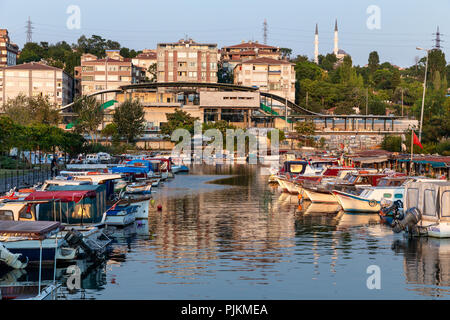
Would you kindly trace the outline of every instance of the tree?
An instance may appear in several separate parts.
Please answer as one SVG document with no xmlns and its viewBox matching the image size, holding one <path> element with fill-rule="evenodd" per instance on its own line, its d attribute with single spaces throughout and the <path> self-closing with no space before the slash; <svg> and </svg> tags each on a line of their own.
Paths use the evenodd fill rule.
<svg viewBox="0 0 450 320">
<path fill-rule="evenodd" d="M 187 129 L 192 135 L 194 132 L 194 122 L 200 119 L 196 117 L 193 117 L 183 110 L 177 109 L 174 113 L 166 114 L 167 120 L 169 120 L 165 123 L 161 124 L 161 133 L 167 135 L 171 136 L 173 132 L 177 129 Z"/>
<path fill-rule="evenodd" d="M 296 131 L 298 135 L 300 135 L 303 140 L 308 144 L 308 142 L 312 142 L 312 136 L 314 135 L 315 131 L 315 126 L 314 122 L 310 121 L 306 121 L 304 122 L 298 122 L 295 127 L 295 131 Z"/>
<path fill-rule="evenodd" d="M 28 97 L 22 94 L 20 94 L 13 99 L 8 99 L 4 107 L 5 114 L 16 123 L 22 125 L 28 125 L 40 123 L 40 124 L 57 125 L 60 120 L 60 115 L 56 105 L 49 102 L 49 98 L 45 96 Z"/>
<path fill-rule="evenodd" d="M 101 107 L 100 103 L 95 97 L 83 96 L 74 101 L 73 110 L 77 115 L 77 120 L 75 124 L 75 132 L 80 133 L 88 133 L 91 137 L 91 141 L 97 143 L 97 136 L 98 128 L 103 121 L 104 111 Z"/>
<path fill-rule="evenodd" d="M 137 137 L 143 133 L 145 128 L 145 120 L 144 118 L 145 114 L 144 109 L 141 103 L 137 100 L 133 100 L 129 99 L 120 104 L 115 110 L 113 118 L 113 122 L 117 128 L 117 132 L 121 137 L 125 137 L 127 141 L 127 144 L 131 142 L 133 143 Z"/>
<path fill-rule="evenodd" d="M 398 136 L 386 135 L 383 140 L 381 146 L 383 150 L 394 152 L 401 152 L 401 146 L 402 142 L 401 137 Z"/>
<path fill-rule="evenodd" d="M 150 82 L 156 82 L 157 80 L 157 63 L 154 63 L 150 65 L 147 71 L 152 76 L 148 79 L 149 81 Z"/>
<path fill-rule="evenodd" d="M 290 55 L 292 54 L 292 49 L 288 48 L 280 48 L 281 55 L 283 59 L 290 59 Z"/>
<path fill-rule="evenodd" d="M 378 52 L 377 51 L 373 51 L 369 54 L 368 63 L 368 67 L 370 71 L 371 74 L 374 74 L 377 69 L 378 69 L 380 61 L 379 58 Z"/>
<path fill-rule="evenodd" d="M 116 123 L 109 123 L 102 129 L 101 134 L 103 137 L 107 138 L 111 138 L 113 142 L 118 142 L 120 137 L 118 131 L 118 127 Z"/>
</svg>

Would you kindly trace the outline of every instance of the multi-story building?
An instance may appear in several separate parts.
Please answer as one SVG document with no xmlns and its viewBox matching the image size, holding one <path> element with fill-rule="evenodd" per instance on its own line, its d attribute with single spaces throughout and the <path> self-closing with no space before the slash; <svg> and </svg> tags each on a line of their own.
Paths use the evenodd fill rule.
<svg viewBox="0 0 450 320">
<path fill-rule="evenodd" d="M 144 49 L 142 53 L 138 54 L 135 58 L 132 58 L 132 63 L 137 66 L 143 68 L 145 71 L 146 80 L 151 81 L 156 81 L 155 76 L 156 78 L 156 74 L 150 73 L 149 69 L 152 65 L 156 66 L 157 62 L 157 55 L 156 50 L 146 49 Z M 156 73 L 156 69 L 155 67 L 155 71 Z"/>
<path fill-rule="evenodd" d="M 277 60 L 269 58 L 256 58 L 258 59 L 248 60 L 237 64 L 234 70 L 234 84 L 253 87 L 258 87 L 261 92 L 267 92 L 286 98 L 291 101 L 295 101 L 295 73 L 294 64 L 284 60 Z"/>
<path fill-rule="evenodd" d="M 76 76 L 81 78 L 81 93 L 85 95 L 104 90 L 116 89 L 124 85 L 135 84 L 141 82 L 145 74 L 142 68 L 133 65 L 131 59 L 121 57 L 116 50 L 108 50 L 106 58 L 98 59 L 95 55 L 89 54 L 84 54 L 81 58 L 81 74 Z M 105 99 L 114 98 L 114 94 L 108 94 L 104 97 Z M 75 71 L 79 72 L 79 68 Z"/>
<path fill-rule="evenodd" d="M 277 60 L 281 60 L 281 52 L 279 47 L 276 47 L 259 43 L 256 41 L 247 41 L 249 42 L 242 41 L 242 43 L 235 45 L 224 47 L 221 50 L 221 60 L 223 67 L 229 69 L 231 72 L 237 64 L 248 60 L 252 60 L 258 58 L 269 58 Z"/>
<path fill-rule="evenodd" d="M 73 78 L 63 70 L 58 68 L 35 62 L 32 62 L 13 66 L 5 67 L 0 71 L 0 106 L 7 102 L 8 98 L 14 98 L 21 94 L 28 96 L 48 96 L 50 102 L 54 103 L 59 106 L 65 105 L 73 101 L 73 87 L 74 85 Z"/>
<path fill-rule="evenodd" d="M 18 46 L 10 41 L 10 40 L 7 29 L 0 29 L 0 69 L 3 67 L 16 65 L 16 61 L 18 53 Z"/>
<path fill-rule="evenodd" d="M 218 53 L 217 44 L 201 44 L 191 40 L 180 40 L 175 43 L 159 43 L 157 46 L 157 82 L 203 82 L 212 83 L 217 82 L 218 60 Z"/>
</svg>

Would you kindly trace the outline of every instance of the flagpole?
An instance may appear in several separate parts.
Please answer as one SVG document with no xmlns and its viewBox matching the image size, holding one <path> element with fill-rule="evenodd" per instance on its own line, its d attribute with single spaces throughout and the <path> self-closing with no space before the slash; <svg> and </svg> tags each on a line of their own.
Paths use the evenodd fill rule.
<svg viewBox="0 0 450 320">
<path fill-rule="evenodd" d="M 414 132 L 412 127 L 411 140 L 411 152 L 410 167 L 410 175 L 412 175 L 413 161 L 413 138 Z"/>
</svg>

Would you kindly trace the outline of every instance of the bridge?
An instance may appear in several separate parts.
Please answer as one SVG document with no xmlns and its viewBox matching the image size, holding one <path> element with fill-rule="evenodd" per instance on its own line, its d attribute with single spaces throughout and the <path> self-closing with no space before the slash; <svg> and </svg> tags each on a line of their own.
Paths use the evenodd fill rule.
<svg viewBox="0 0 450 320">
<path fill-rule="evenodd" d="M 260 96 L 277 101 L 291 110 L 291 114 L 288 114 L 288 124 L 291 124 L 291 131 L 293 122 L 310 120 L 316 122 L 316 129 L 318 123 L 323 124 L 323 128 L 319 130 L 321 134 L 339 134 L 344 132 L 349 134 L 365 132 L 366 131 L 375 134 L 382 134 L 403 133 L 404 130 L 395 130 L 395 120 L 407 119 L 406 117 L 396 116 L 370 115 L 330 115 L 314 112 L 289 100 L 284 97 L 270 93 L 259 91 L 259 88 L 225 83 L 185 82 L 147 82 L 145 83 L 133 84 L 121 86 L 119 88 L 99 91 L 88 95 L 89 96 L 96 96 L 111 93 L 122 93 L 131 95 L 135 90 L 164 88 L 185 89 L 197 90 L 202 88 L 222 90 L 223 91 L 259 92 Z M 285 119 L 286 115 L 275 112 L 272 108 L 261 103 L 261 115 L 253 115 L 251 119 L 273 122 L 275 118 Z M 72 103 L 59 108 L 63 115 L 71 115 L 66 110 L 75 103 Z M 364 130 L 358 130 L 360 121 L 362 121 Z M 383 125 L 380 129 L 380 120 Z M 375 126 L 378 121 L 378 130 Z"/>
</svg>

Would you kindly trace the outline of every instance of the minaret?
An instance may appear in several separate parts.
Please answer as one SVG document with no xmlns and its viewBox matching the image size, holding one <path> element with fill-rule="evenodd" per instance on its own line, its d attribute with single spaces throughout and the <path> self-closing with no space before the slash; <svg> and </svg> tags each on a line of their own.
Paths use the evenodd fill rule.
<svg viewBox="0 0 450 320">
<path fill-rule="evenodd" d="M 316 64 L 319 64 L 319 57 L 318 59 L 319 53 L 319 49 L 318 44 L 319 46 L 318 29 L 318 24 L 316 24 L 315 35 L 315 39 L 314 43 L 315 45 L 314 58 L 315 56 L 314 60 Z"/>
<path fill-rule="evenodd" d="M 335 22 L 334 39 L 334 49 L 333 51 L 336 56 L 337 56 L 339 48 L 338 50 L 338 31 L 337 18 Z"/>
</svg>

